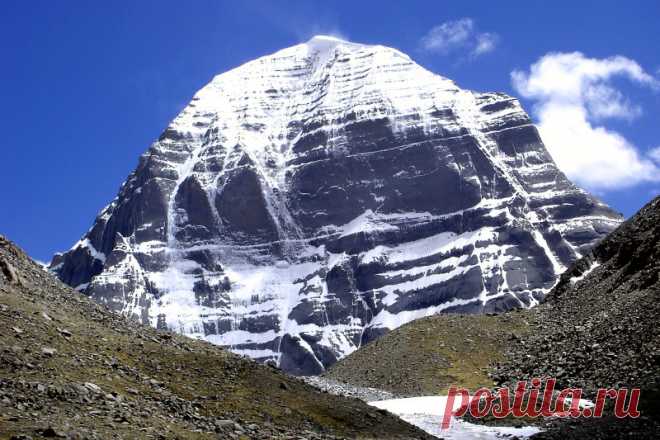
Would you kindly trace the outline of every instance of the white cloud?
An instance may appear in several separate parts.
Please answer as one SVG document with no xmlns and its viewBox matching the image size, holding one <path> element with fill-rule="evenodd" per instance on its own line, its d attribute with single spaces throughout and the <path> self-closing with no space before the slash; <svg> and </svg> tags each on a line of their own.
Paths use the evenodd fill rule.
<svg viewBox="0 0 660 440">
<path fill-rule="evenodd" d="M 329 28 L 331 29 L 320 27 L 322 26 L 313 25 L 309 31 L 304 34 L 304 37 L 302 37 L 302 41 L 307 41 L 316 36 L 326 36 L 335 38 L 346 41 L 350 41 L 349 37 L 343 32 L 336 28 Z"/>
<path fill-rule="evenodd" d="M 650 158 L 659 164 L 660 164 L 660 146 L 659 146 L 650 150 L 648 154 Z"/>
<path fill-rule="evenodd" d="M 547 54 L 534 63 L 528 72 L 516 70 L 511 73 L 513 87 L 524 97 L 535 101 L 534 112 L 539 122 L 538 127 L 543 141 L 558 165 L 572 180 L 585 187 L 595 191 L 628 187 L 646 181 L 660 181 L 660 164 L 651 159 L 652 153 L 645 155 L 621 134 L 602 125 L 603 121 L 609 118 L 617 118 L 631 121 L 642 114 L 642 108 L 630 102 L 610 83 L 613 77 L 623 77 L 641 86 L 659 90 L 660 83 L 633 60 L 620 56 L 602 59 L 588 58 L 580 52 Z"/>
<path fill-rule="evenodd" d="M 494 50 L 499 40 L 499 35 L 492 33 L 485 33 L 476 35 L 476 45 L 472 52 L 473 55 L 476 56 L 490 52 Z"/>
<path fill-rule="evenodd" d="M 471 57 L 475 57 L 490 52 L 494 50 L 499 39 L 498 35 L 493 33 L 481 33 L 477 31 L 474 21 L 470 18 L 463 18 L 453 21 L 448 21 L 434 27 L 420 40 L 420 45 L 423 50 L 437 53 L 445 55 L 451 52 L 459 49 L 463 49 L 467 51 Z"/>
</svg>

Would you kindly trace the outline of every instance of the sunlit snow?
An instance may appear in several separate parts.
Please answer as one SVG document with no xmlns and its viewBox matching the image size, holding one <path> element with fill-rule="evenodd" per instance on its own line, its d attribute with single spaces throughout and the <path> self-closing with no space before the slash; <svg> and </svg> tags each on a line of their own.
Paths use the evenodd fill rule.
<svg viewBox="0 0 660 440">
<path fill-rule="evenodd" d="M 447 396 L 424 396 L 418 397 L 368 402 L 371 405 L 383 409 L 397 415 L 404 420 L 422 429 L 431 435 L 448 440 L 500 440 L 504 437 L 516 436 L 520 438 L 527 438 L 539 432 L 539 428 L 531 426 L 518 428 L 512 427 L 502 427 L 488 426 L 470 423 L 453 416 L 448 430 L 441 430 L 441 423 L 447 402 Z M 458 409 L 461 403 L 459 399 L 455 399 L 452 410 Z"/>
</svg>

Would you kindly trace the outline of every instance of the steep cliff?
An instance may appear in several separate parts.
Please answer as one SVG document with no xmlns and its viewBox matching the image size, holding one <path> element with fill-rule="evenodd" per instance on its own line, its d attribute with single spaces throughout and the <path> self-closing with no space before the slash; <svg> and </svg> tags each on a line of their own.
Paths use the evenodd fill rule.
<svg viewBox="0 0 660 440">
<path fill-rule="evenodd" d="M 500 93 L 478 93 L 460 89 L 452 81 L 427 71 L 397 49 L 357 44 L 322 36 L 250 62 L 218 76 L 200 90 L 141 158 L 138 166 L 122 186 L 116 199 L 103 209 L 88 232 L 65 254 L 55 256 L 50 266 L 60 279 L 114 310 L 154 325 L 211 341 L 257 359 L 272 362 L 293 373 L 317 373 L 366 342 L 408 321 L 441 312 L 481 313 L 535 305 L 556 282 L 561 272 L 621 222 L 620 216 L 566 179 L 550 157 L 528 115 L 516 99 Z"/>
</svg>

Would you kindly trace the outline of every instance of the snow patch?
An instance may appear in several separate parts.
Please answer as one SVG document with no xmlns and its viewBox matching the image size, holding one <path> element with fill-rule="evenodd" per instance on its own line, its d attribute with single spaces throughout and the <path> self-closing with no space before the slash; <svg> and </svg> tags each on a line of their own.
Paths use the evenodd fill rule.
<svg viewBox="0 0 660 440">
<path fill-rule="evenodd" d="M 88 238 L 83 238 L 76 243 L 70 250 L 75 250 L 79 248 L 86 249 L 92 257 L 104 263 L 105 263 L 106 259 L 106 255 L 96 249 Z"/>
<path fill-rule="evenodd" d="M 467 422 L 453 416 L 448 430 L 441 430 L 441 423 L 447 403 L 447 396 L 423 396 L 418 397 L 369 402 L 369 405 L 386 410 L 398 416 L 402 419 L 422 429 L 431 435 L 448 440 L 471 440 L 475 439 L 492 440 L 500 440 L 505 437 L 527 438 L 542 431 L 538 428 L 531 426 L 518 428 L 512 427 L 504 427 L 486 426 Z M 455 399 L 452 410 L 457 410 L 461 403 L 460 399 Z"/>
<path fill-rule="evenodd" d="M 570 277 L 570 282 L 571 284 L 575 284 L 582 280 L 594 270 L 601 265 L 598 261 L 593 261 L 595 262 L 592 262 L 589 268 L 580 275 L 575 277 Z"/>
</svg>

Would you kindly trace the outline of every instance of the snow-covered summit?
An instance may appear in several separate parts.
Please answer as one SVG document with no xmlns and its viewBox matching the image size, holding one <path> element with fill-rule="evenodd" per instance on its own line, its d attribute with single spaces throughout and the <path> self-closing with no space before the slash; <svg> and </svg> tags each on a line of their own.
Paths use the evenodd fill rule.
<svg viewBox="0 0 660 440">
<path fill-rule="evenodd" d="M 621 221 L 619 217 L 599 201 L 572 185 L 553 163 L 530 120 L 516 99 L 499 93 L 476 93 L 458 88 L 452 81 L 426 70 L 396 49 L 346 42 L 333 37 L 317 36 L 306 42 L 257 59 L 212 78 L 142 156 L 138 166 L 80 241 L 69 252 L 54 258 L 51 267 L 61 279 L 116 310 L 152 324 L 208 340 L 296 373 L 318 372 L 371 339 L 410 320 L 435 313 L 456 311 L 477 313 L 533 305 L 548 291 L 564 268 Z"/>
</svg>

